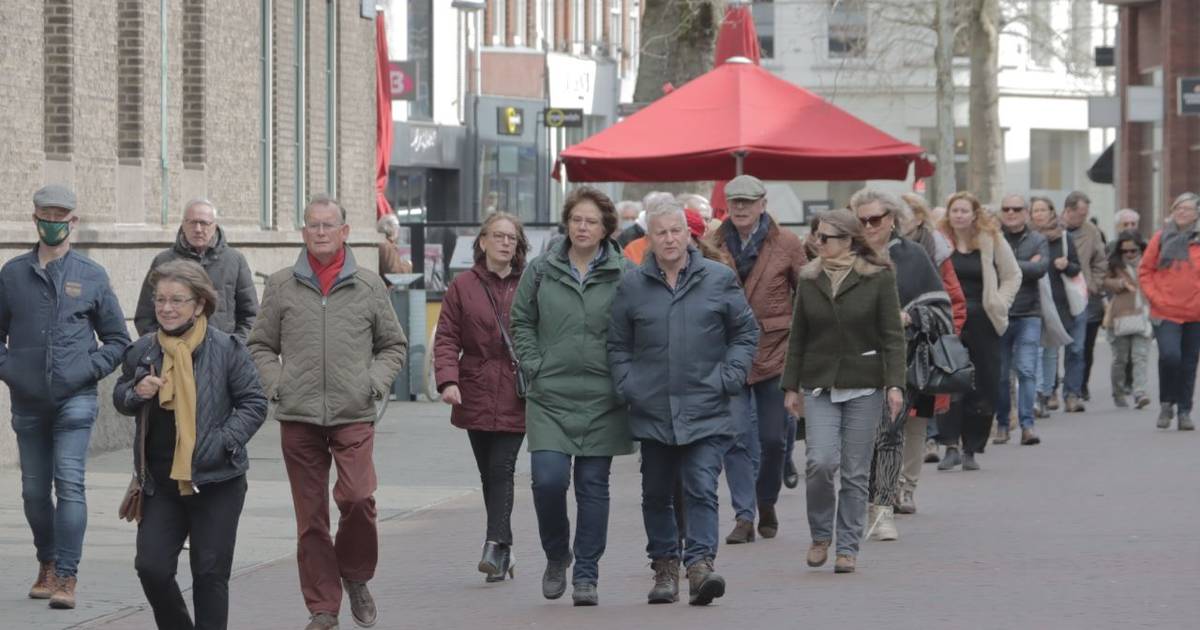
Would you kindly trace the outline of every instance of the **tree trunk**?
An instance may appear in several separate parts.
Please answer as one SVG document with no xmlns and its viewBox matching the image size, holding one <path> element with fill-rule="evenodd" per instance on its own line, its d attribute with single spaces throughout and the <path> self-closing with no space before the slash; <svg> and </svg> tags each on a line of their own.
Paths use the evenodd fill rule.
<svg viewBox="0 0 1200 630">
<path fill-rule="evenodd" d="M 713 68 L 716 36 L 724 13 L 724 0 L 643 0 L 644 8 L 641 31 L 641 48 L 634 98 L 635 103 L 648 104 L 662 96 L 664 84 L 670 83 L 677 88 Z M 690 182 L 686 183 L 629 183 L 624 188 L 624 198 L 639 199 L 647 193 L 658 189 L 674 193 L 689 192 L 709 193 L 711 182 Z"/>
<path fill-rule="evenodd" d="M 948 196 L 956 191 L 955 136 L 954 106 L 955 88 L 953 82 L 954 27 L 953 0 L 936 0 L 935 16 L 936 24 L 936 45 L 935 56 L 936 78 L 936 106 L 938 141 L 935 154 L 937 163 L 932 196 L 935 205 L 943 204 Z"/>
<path fill-rule="evenodd" d="M 998 96 L 998 50 L 1000 26 L 999 0 L 973 0 L 971 15 L 970 95 L 969 110 L 970 127 L 968 187 L 985 205 L 998 202 L 1002 194 L 1002 170 L 1003 139 L 999 121 Z"/>
</svg>

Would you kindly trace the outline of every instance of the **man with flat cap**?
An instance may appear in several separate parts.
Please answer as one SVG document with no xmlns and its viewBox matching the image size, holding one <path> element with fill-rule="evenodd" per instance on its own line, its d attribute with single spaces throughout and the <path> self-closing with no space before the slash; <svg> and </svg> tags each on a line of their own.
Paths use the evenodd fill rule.
<svg viewBox="0 0 1200 630">
<path fill-rule="evenodd" d="M 754 518 L 759 515 L 758 533 L 764 538 L 774 538 L 779 526 L 775 508 L 783 480 L 788 417 L 783 404 L 784 396 L 780 386 L 799 271 L 806 261 L 802 242 L 793 232 L 781 229 L 766 211 L 766 188 L 757 177 L 742 174 L 729 181 L 725 189 L 729 213 L 713 236 L 713 244 L 728 254 L 761 330 L 754 360 L 744 388 L 731 402 L 731 411 L 738 426 L 738 434 L 725 457 L 726 474 L 736 519 L 735 526 L 726 539 L 728 545 L 755 541 Z"/>
<path fill-rule="evenodd" d="M 87 520 L 84 474 L 91 430 L 98 411 L 97 382 L 115 370 L 130 340 L 121 309 L 103 267 L 70 247 L 69 235 L 78 222 L 75 194 L 63 185 L 49 185 L 35 192 L 33 219 L 40 242 L 30 251 L 8 261 L 0 271 L 0 380 L 8 386 L 20 460 L 24 511 L 31 528 L 40 567 L 28 597 L 49 600 L 50 608 L 74 609 L 76 577 Z"/>
</svg>

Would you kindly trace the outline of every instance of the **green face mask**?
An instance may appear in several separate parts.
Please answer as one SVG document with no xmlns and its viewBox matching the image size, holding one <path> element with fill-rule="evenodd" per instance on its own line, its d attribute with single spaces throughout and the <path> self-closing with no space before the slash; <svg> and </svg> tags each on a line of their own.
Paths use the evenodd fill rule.
<svg viewBox="0 0 1200 630">
<path fill-rule="evenodd" d="M 57 246 L 66 240 L 70 233 L 70 221 L 53 221 L 40 219 L 36 220 L 39 237 L 46 244 L 50 246 Z"/>
</svg>

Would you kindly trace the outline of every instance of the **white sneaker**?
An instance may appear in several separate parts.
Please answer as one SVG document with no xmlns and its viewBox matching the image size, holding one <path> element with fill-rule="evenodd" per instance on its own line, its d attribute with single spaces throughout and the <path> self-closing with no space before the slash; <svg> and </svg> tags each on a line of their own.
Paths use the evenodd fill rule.
<svg viewBox="0 0 1200 630">
<path fill-rule="evenodd" d="M 883 541 L 893 541 L 898 539 L 899 535 L 894 520 L 894 511 L 892 506 L 872 505 L 869 511 L 869 526 L 868 533 L 869 539 Z"/>
</svg>

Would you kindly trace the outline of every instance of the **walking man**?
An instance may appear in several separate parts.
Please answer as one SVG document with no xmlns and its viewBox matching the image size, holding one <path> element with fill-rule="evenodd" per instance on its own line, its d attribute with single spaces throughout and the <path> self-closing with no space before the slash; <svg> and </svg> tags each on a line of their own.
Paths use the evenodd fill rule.
<svg viewBox="0 0 1200 630">
<path fill-rule="evenodd" d="M 806 260 L 802 243 L 794 233 L 780 228 L 766 211 L 766 190 L 762 182 L 753 176 L 743 175 L 730 180 L 725 189 L 730 214 L 714 234 L 714 244 L 728 255 L 743 286 L 747 300 L 762 331 L 752 368 L 742 390 L 732 402 L 738 434 L 725 459 L 726 473 L 736 517 L 735 527 L 725 540 L 730 544 L 747 543 L 755 540 L 754 521 L 756 510 L 759 515 L 758 533 L 765 538 L 774 538 L 779 527 L 775 506 L 783 481 L 788 419 L 780 386 L 788 340 L 794 297 L 800 270 Z"/>
<path fill-rule="evenodd" d="M 228 245 L 224 232 L 218 224 L 216 207 L 209 200 L 198 198 L 188 202 L 184 210 L 182 223 L 173 246 L 159 253 L 153 260 L 140 293 L 134 320 L 138 334 L 143 335 L 158 328 L 153 300 L 154 290 L 149 283 L 150 273 L 164 263 L 178 259 L 191 260 L 200 264 L 205 270 L 218 294 L 216 310 L 208 321 L 209 325 L 246 341 L 254 322 L 258 308 L 257 293 L 249 266 L 241 253 Z"/>
<path fill-rule="evenodd" d="M 62 185 L 49 185 L 35 192 L 33 218 L 40 241 L 31 251 L 13 258 L 0 269 L 0 378 L 9 388 L 20 462 L 24 513 L 32 531 L 40 568 L 28 597 L 49 600 L 50 608 L 74 609 L 76 578 L 87 521 L 84 473 L 91 431 L 98 411 L 97 382 L 115 370 L 130 340 L 121 309 L 103 267 L 70 248 L 69 234 L 78 223 L 75 193 Z"/>
<path fill-rule="evenodd" d="M 374 492 L 377 484 L 372 455 L 376 415 L 374 402 L 386 396 L 406 358 L 407 342 L 378 273 L 358 266 L 346 240 L 350 230 L 344 209 L 332 198 L 321 196 L 311 200 L 305 211 L 303 233 L 305 246 L 294 265 L 273 274 L 266 283 L 261 311 L 248 343 L 269 399 L 276 402 L 275 418 L 281 422 L 282 453 L 292 492 L 297 522 L 299 579 L 311 620 L 306 630 L 336 629 L 344 586 L 349 596 L 354 621 L 364 628 L 376 624 L 376 606 L 366 584 L 374 576 L 378 555 Z M 330 538 L 328 489 L 330 464 L 337 464 L 338 477 L 332 492 L 341 516 L 335 541 Z"/>
<path fill-rule="evenodd" d="M 713 569 L 719 539 L 718 486 L 723 457 L 737 431 L 730 413 L 730 396 L 741 391 L 753 360 L 758 337 L 758 326 L 733 273 L 726 265 L 708 260 L 692 245 L 683 206 L 673 198 L 646 212 L 650 251 L 639 268 L 626 272 L 614 298 L 608 336 L 608 357 L 618 395 L 629 405 L 629 422 L 633 437 L 641 442 L 642 464 L 643 518 L 648 540 L 647 550 L 655 574 L 649 604 L 677 602 L 680 555 L 687 569 L 690 605 L 705 605 L 724 594 L 725 582 Z M 673 501 L 677 479 L 681 481 L 686 522 L 682 550 Z"/>
<path fill-rule="evenodd" d="M 1090 199 L 1084 192 L 1072 191 L 1064 201 L 1063 222 L 1075 246 L 1088 289 L 1089 295 L 1087 307 L 1077 318 L 1069 332 L 1074 338 L 1080 333 L 1085 334 L 1083 346 L 1076 343 L 1068 344 L 1064 361 L 1065 369 L 1064 388 L 1066 395 L 1065 408 L 1066 412 L 1081 412 L 1085 410 L 1083 402 L 1090 398 L 1088 386 L 1096 338 L 1103 319 L 1104 303 L 1102 292 L 1103 279 L 1107 273 L 1106 248 L 1100 229 L 1088 220 Z"/>
<path fill-rule="evenodd" d="M 1041 344 L 1041 315 L 1039 283 L 1051 264 L 1048 241 L 1044 235 L 1030 228 L 1028 205 L 1021 195 L 1011 194 L 1002 198 L 1000 220 L 1005 238 L 1013 251 L 1022 274 L 1021 284 L 1009 312 L 1009 325 L 1000 340 L 1000 382 L 993 385 L 999 388 L 995 415 L 997 427 L 994 443 L 1003 444 L 1009 441 L 1010 412 L 1012 408 L 1011 383 L 1011 372 L 1015 371 L 1018 377 L 1017 406 L 1022 445 L 1035 445 L 1041 442 L 1034 430 L 1034 406 L 1036 398 L 1036 376 Z"/>
</svg>

